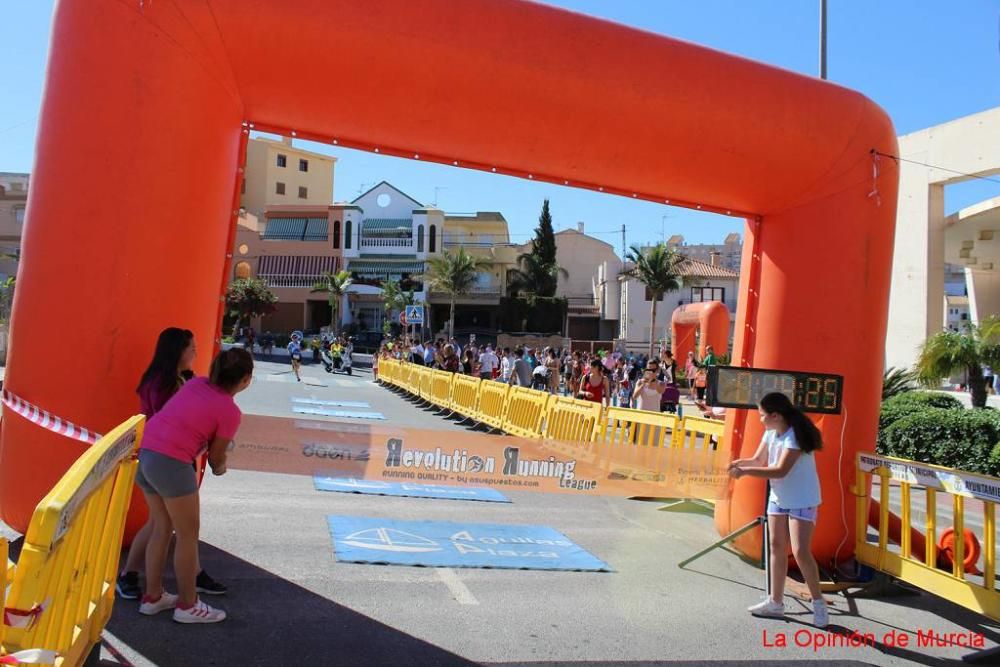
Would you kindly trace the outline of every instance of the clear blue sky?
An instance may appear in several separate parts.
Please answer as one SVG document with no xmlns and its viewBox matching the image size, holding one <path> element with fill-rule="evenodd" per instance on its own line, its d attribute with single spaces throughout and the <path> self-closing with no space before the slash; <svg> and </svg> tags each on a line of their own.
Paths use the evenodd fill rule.
<svg viewBox="0 0 1000 667">
<path fill-rule="evenodd" d="M 829 79 L 864 93 L 889 111 L 900 135 L 1000 105 L 1000 0 L 829 0 Z M 425 203 L 436 202 L 447 211 L 498 210 L 507 217 L 515 241 L 529 239 L 543 198 L 549 197 L 556 228 L 572 227 L 584 220 L 587 230 L 620 247 L 619 225 L 626 224 L 628 244 L 657 240 L 663 230 L 667 235 L 680 233 L 691 243 L 719 242 L 728 231 L 742 231 L 742 224 L 715 216 L 527 181 L 309 144 L 311 149 L 336 155 L 335 199 L 352 199 L 361 188 L 386 179 Z M 817 74 L 819 0 L 550 0 L 551 4 L 698 43 L 803 73 Z M 0 31 L 0 60 L 5 66 L 0 78 L 0 171 L 31 171 L 53 3 L 47 0 L 22 0 L 5 4 Z M 948 187 L 945 206 L 949 212 L 1000 193 L 1000 182 L 975 182 Z"/>
</svg>

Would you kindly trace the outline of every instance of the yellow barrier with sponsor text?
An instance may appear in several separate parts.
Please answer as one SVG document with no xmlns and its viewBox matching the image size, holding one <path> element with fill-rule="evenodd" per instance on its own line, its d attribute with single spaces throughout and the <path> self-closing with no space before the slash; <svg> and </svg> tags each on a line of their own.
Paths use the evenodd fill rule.
<svg viewBox="0 0 1000 667">
<path fill-rule="evenodd" d="M 673 447 L 687 448 L 717 449 L 722 439 L 725 427 L 725 421 L 708 419 L 696 417 L 683 417 L 672 443 Z"/>
<path fill-rule="evenodd" d="M 614 445 L 637 445 L 649 447 L 665 447 L 670 446 L 678 430 L 678 418 L 672 414 L 613 407 L 607 409 L 605 418 L 598 432 L 598 441 Z"/>
<path fill-rule="evenodd" d="M 512 387 L 507 400 L 507 408 L 502 430 L 510 434 L 521 437 L 540 437 L 542 433 L 542 427 L 546 414 L 550 394 L 524 387 Z"/>
<path fill-rule="evenodd" d="M 558 396 L 552 396 L 549 400 L 545 421 L 544 437 L 548 439 L 581 442 L 592 442 L 602 428 L 603 422 L 602 407 L 600 403 Z"/>
<path fill-rule="evenodd" d="M 3 609 L 3 621 L 0 625 L 0 655 L 35 649 L 53 651 L 40 664 L 81 665 L 96 643 L 110 616 L 114 601 L 117 567 L 136 468 L 135 454 L 141 438 L 145 417 L 136 416 L 121 424 L 84 452 L 36 507 L 27 531 L 17 564 L 12 566 L 7 560 L 7 542 L 0 538 L 0 554 L 7 565 L 0 590 L 0 605 Z"/>
<path fill-rule="evenodd" d="M 1000 594 L 996 589 L 996 506 L 1000 501 L 1000 478 L 987 476 L 908 460 L 865 453 L 858 453 L 854 491 L 856 498 L 856 558 L 861 562 L 962 606 L 1000 621 Z M 938 519 L 951 515 L 950 565 L 948 570 L 940 569 L 947 564 L 938 551 Z M 879 481 L 871 487 L 878 492 L 877 542 L 868 542 L 869 509 L 868 474 Z M 938 493 L 951 496 L 950 512 L 938 509 Z M 910 532 L 913 520 L 924 524 L 924 534 Z M 914 507 L 914 497 L 923 495 L 923 507 Z M 899 519 L 890 514 L 890 507 L 900 508 Z M 912 542 L 923 537 L 923 549 Z"/>
<path fill-rule="evenodd" d="M 604 409 L 598 404 L 549 394 L 544 392 L 432 369 L 398 360 L 383 360 L 386 381 L 430 403 L 468 417 L 493 428 L 524 437 L 545 437 L 555 440 L 590 442 L 597 441 L 613 445 L 635 445 L 647 447 L 670 447 L 719 450 L 725 422 L 695 417 L 686 417 L 682 420 L 671 414 L 612 407 Z"/>
<path fill-rule="evenodd" d="M 455 412 L 469 418 L 475 418 L 478 409 L 481 378 L 474 377 L 460 374 L 456 374 L 453 379 L 451 403 L 451 409 Z"/>
<path fill-rule="evenodd" d="M 504 383 L 488 380 L 481 380 L 479 387 L 479 399 L 476 420 L 481 423 L 496 429 L 501 429 L 505 421 L 510 386 Z"/>
</svg>

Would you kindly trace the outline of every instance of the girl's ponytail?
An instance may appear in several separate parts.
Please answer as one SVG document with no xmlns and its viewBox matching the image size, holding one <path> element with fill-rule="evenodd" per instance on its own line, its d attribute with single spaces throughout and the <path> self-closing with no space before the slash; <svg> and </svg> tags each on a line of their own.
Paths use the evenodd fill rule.
<svg viewBox="0 0 1000 667">
<path fill-rule="evenodd" d="M 822 434 L 812 421 L 800 410 L 796 408 L 785 394 L 776 392 L 765 395 L 760 402 L 760 408 L 770 414 L 776 413 L 781 415 L 788 425 L 793 429 L 797 443 L 803 452 L 808 453 L 818 450 L 822 448 Z"/>
</svg>

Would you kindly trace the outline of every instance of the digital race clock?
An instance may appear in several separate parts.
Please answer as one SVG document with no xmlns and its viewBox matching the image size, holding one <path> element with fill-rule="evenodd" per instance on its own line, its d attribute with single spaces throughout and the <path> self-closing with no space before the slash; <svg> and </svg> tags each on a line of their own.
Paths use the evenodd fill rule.
<svg viewBox="0 0 1000 667">
<path fill-rule="evenodd" d="M 709 366 L 707 404 L 715 406 L 752 409 L 757 407 L 762 397 L 773 392 L 785 394 L 797 408 L 805 412 L 836 414 L 841 413 L 843 377 L 838 375 L 792 371 L 770 370 L 724 366 Z"/>
</svg>

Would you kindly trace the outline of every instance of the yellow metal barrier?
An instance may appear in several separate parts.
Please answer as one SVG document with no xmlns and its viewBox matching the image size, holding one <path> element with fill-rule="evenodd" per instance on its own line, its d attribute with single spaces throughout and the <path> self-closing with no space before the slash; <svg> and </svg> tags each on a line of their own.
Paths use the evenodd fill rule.
<svg viewBox="0 0 1000 667">
<path fill-rule="evenodd" d="M 432 370 L 430 373 L 430 393 L 429 400 L 435 405 L 443 409 L 451 410 L 451 402 L 452 384 L 455 374 L 447 371 L 439 370 Z"/>
<path fill-rule="evenodd" d="M 510 391 L 507 401 L 507 410 L 501 429 L 512 435 L 531 438 L 542 436 L 542 425 L 546 415 L 550 394 L 524 387 L 513 387 Z"/>
<path fill-rule="evenodd" d="M 551 396 L 546 413 L 544 437 L 548 439 L 581 442 L 589 443 L 593 441 L 601 429 L 603 413 L 602 407 L 599 403 L 558 396 Z"/>
<path fill-rule="evenodd" d="M 1000 621 L 1000 594 L 996 589 L 996 506 L 1000 501 L 1000 478 L 987 476 L 901 459 L 859 452 L 854 490 L 856 497 L 856 539 L 855 552 L 857 560 L 950 601 L 987 616 L 994 621 Z M 937 496 L 939 492 L 951 495 L 954 545 L 950 572 L 938 568 L 939 556 L 936 543 L 939 514 Z M 878 478 L 879 510 L 877 543 L 868 542 L 868 474 Z M 966 527 L 970 529 L 982 545 L 982 557 L 966 557 L 964 536 Z M 912 534 L 910 528 L 915 517 L 924 522 L 924 548 L 913 554 L 913 541 L 922 536 Z M 914 496 L 924 495 L 924 508 L 914 508 Z M 889 516 L 892 505 L 900 508 L 900 519 Z M 967 499 L 978 501 L 974 509 L 965 503 Z M 890 544 L 890 533 L 898 533 L 893 538 L 899 549 Z M 982 570 L 981 576 L 969 573 L 977 568 Z M 896 490 L 900 493 L 897 500 L 890 493 Z"/>
<path fill-rule="evenodd" d="M 607 409 L 605 420 L 598 430 L 597 441 L 612 445 L 637 445 L 649 447 L 663 447 L 670 446 L 678 430 L 678 420 L 675 415 L 667 413 L 659 413 L 626 408 L 611 407 Z"/>
<path fill-rule="evenodd" d="M 675 433 L 675 437 L 672 443 L 673 447 L 686 448 L 718 449 L 721 444 L 725 426 L 724 421 L 692 417 L 684 417 Z"/>
<path fill-rule="evenodd" d="M 399 382 L 400 362 L 394 359 L 383 359 L 379 361 L 379 379 L 384 382 L 393 386 L 397 386 Z"/>
<path fill-rule="evenodd" d="M 457 374 L 453 377 L 451 404 L 451 409 L 455 412 L 470 418 L 476 418 L 479 400 L 479 394 L 481 379 L 469 376 Z"/>
<path fill-rule="evenodd" d="M 32 517 L 16 567 L 6 566 L 0 588 L 0 605 L 4 610 L 5 623 L 0 623 L 0 649 L 7 653 L 31 649 L 51 650 L 57 653 L 56 665 L 81 665 L 96 643 L 111 614 L 118 561 L 136 468 L 135 455 L 144 425 L 144 417 L 137 416 L 123 423 L 84 452 L 38 505 Z M 7 563 L 7 542 L 0 538 L 0 554 Z"/>
<path fill-rule="evenodd" d="M 477 414 L 475 418 L 481 423 L 496 429 L 501 429 L 505 421 L 508 402 L 508 395 L 511 387 L 504 383 L 488 380 L 481 380 L 479 387 L 479 394 Z"/>
</svg>

